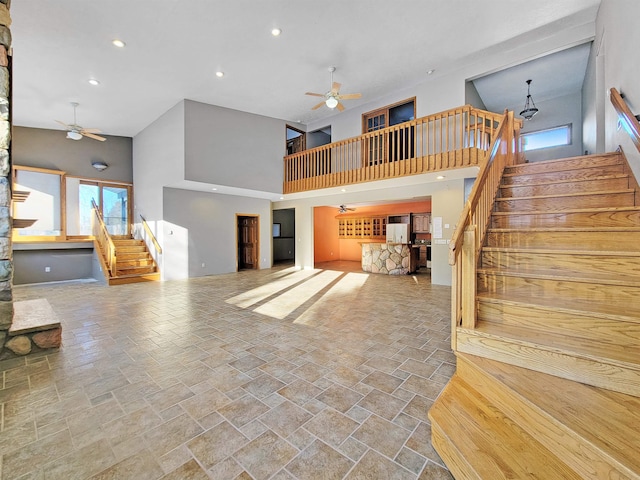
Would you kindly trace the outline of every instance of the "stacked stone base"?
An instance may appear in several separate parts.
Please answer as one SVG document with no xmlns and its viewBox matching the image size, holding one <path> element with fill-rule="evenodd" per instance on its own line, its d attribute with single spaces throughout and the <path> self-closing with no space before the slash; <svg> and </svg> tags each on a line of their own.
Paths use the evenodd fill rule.
<svg viewBox="0 0 640 480">
<path fill-rule="evenodd" d="M 60 323 L 47 300 L 41 299 L 17 302 L 14 302 L 13 321 L 8 331 L 0 331 L 0 360 L 3 360 L 60 348 L 62 329 Z"/>
<path fill-rule="evenodd" d="M 411 272 L 411 246 L 406 244 L 365 243 L 362 243 L 362 269 L 367 272 L 394 275 L 405 275 Z"/>
</svg>

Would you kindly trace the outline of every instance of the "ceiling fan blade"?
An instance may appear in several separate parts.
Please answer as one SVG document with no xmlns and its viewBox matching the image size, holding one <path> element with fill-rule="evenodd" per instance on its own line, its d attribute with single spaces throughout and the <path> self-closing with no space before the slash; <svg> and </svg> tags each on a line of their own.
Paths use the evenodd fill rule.
<svg viewBox="0 0 640 480">
<path fill-rule="evenodd" d="M 73 128 L 73 127 L 61 121 L 57 120 L 55 120 L 55 121 L 63 126 L 68 130 L 72 130 Z"/>
<path fill-rule="evenodd" d="M 80 134 L 84 135 L 83 136 L 94 139 L 100 141 L 106 141 L 106 138 L 90 133 L 85 132 Z"/>
<path fill-rule="evenodd" d="M 323 102 L 325 101 L 321 102 L 313 107 L 312 106 L 312 110 L 315 110 L 323 106 L 324 104 L 325 106 L 325 102 Z"/>
<path fill-rule="evenodd" d="M 331 90 L 331 93 L 338 94 L 339 90 L 340 90 L 341 84 L 337 82 L 333 82 Z"/>
<path fill-rule="evenodd" d="M 351 94 L 342 94 L 338 95 L 338 98 L 344 100 L 357 99 L 362 97 L 361 93 L 355 93 Z"/>
<path fill-rule="evenodd" d="M 339 102 L 336 106 L 336 107 L 340 112 L 344 111 L 345 107 L 340 103 Z"/>
<path fill-rule="evenodd" d="M 321 97 L 325 97 L 325 94 L 322 94 L 310 92 L 306 92 L 305 95 Z"/>
<path fill-rule="evenodd" d="M 93 133 L 93 134 L 97 133 L 101 133 L 101 130 L 94 128 L 82 128 L 80 131 L 81 134 L 88 133 Z"/>
</svg>

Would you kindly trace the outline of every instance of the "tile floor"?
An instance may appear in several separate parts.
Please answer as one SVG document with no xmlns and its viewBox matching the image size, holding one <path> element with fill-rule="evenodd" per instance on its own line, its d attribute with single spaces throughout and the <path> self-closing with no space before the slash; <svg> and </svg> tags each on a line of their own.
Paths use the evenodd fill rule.
<svg viewBox="0 0 640 480">
<path fill-rule="evenodd" d="M 51 354 L 0 362 L 0 479 L 324 479 L 452 479 L 431 445 L 427 411 L 453 372 L 455 359 L 449 348 L 450 288 L 431 285 L 426 274 L 396 277 L 365 274 L 350 264 L 338 263 L 311 271 L 299 271 L 286 267 L 178 281 L 107 287 L 93 282 L 15 287 L 15 300 L 47 298 L 63 324 L 63 348 Z"/>
</svg>

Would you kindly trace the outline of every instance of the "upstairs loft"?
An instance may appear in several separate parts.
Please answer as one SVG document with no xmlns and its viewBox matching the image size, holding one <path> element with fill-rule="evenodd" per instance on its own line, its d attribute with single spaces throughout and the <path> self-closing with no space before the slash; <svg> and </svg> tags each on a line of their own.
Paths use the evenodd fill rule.
<svg viewBox="0 0 640 480">
<path fill-rule="evenodd" d="M 360 183 L 442 171 L 480 165 L 487 154 L 503 115 L 478 109 L 467 105 L 365 133 L 362 135 L 284 156 L 284 177 L 283 192 L 287 194 Z"/>
</svg>

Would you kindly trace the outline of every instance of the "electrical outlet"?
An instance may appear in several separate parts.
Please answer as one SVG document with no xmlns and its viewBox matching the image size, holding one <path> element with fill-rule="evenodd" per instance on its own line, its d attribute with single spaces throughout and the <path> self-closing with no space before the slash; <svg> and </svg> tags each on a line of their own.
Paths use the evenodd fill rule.
<svg viewBox="0 0 640 480">
<path fill-rule="evenodd" d="M 205 264 L 204 261 L 201 265 L 202 268 L 205 268 Z"/>
<path fill-rule="evenodd" d="M 45 266 L 45 272 L 48 273 L 52 270 L 51 269 L 48 265 L 46 268 Z"/>
</svg>

